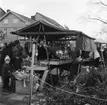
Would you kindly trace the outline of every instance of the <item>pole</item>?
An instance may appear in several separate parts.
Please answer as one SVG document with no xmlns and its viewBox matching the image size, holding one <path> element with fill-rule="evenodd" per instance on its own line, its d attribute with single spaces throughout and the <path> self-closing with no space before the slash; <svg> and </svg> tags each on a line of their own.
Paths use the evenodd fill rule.
<svg viewBox="0 0 107 105">
<path fill-rule="evenodd" d="M 103 65 L 104 69 L 105 67 L 105 63 L 103 53 L 103 51 L 101 51 L 101 57 Z"/>
<path fill-rule="evenodd" d="M 100 48 L 101 54 L 101 61 L 104 68 L 105 68 L 105 64 L 103 52 L 104 50 L 102 46 L 102 43 L 101 45 L 101 50 Z"/>
<path fill-rule="evenodd" d="M 30 35 L 30 48 L 29 52 L 33 51 L 32 50 L 32 37 Z"/>
<path fill-rule="evenodd" d="M 33 85 L 33 68 L 30 72 L 30 86 L 29 84 L 30 89 L 29 100 L 29 105 L 31 105 L 32 97 Z M 34 65 L 35 52 L 35 44 L 33 44 L 32 53 L 32 60 L 31 67 L 35 66 Z"/>
</svg>

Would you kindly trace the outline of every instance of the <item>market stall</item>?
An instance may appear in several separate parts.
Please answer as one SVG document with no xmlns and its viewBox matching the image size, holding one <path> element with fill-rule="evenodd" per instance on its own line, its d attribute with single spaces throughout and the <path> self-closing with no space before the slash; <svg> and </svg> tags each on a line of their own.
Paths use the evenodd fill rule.
<svg viewBox="0 0 107 105">
<path fill-rule="evenodd" d="M 38 42 L 37 43 L 38 38 L 40 38 L 42 36 L 44 38 L 45 42 L 51 41 L 55 40 L 55 41 L 59 40 L 64 37 L 69 37 L 70 35 L 70 40 L 77 40 L 76 43 L 76 48 L 78 48 L 82 50 L 86 50 L 87 47 L 89 51 L 91 49 L 92 49 L 94 44 L 93 39 L 93 38 L 90 37 L 79 31 L 71 30 L 67 30 L 63 28 L 59 27 L 56 26 L 48 23 L 42 20 L 36 22 L 35 23 L 28 26 L 17 31 L 11 33 L 14 34 L 16 34 L 21 36 L 25 36 L 31 39 L 32 38 L 37 39 L 36 42 L 37 44 Z M 49 59 L 50 60 L 48 56 L 48 51 L 47 54 L 47 58 L 48 66 L 52 65 L 52 63 L 51 65 L 52 61 L 55 63 L 62 61 L 60 59 L 56 61 L 53 58 L 53 60 L 52 59 L 50 63 Z M 66 60 L 67 62 L 67 59 L 63 60 L 65 61 Z M 90 40 L 91 38 L 92 40 Z"/>
<path fill-rule="evenodd" d="M 54 40 L 58 40 L 58 39 L 63 37 L 67 35 L 78 35 L 78 32 L 76 31 L 72 31 L 66 30 L 62 28 L 56 27 L 50 24 L 45 22 L 46 21 L 37 21 L 37 22 L 31 25 L 21 29 L 15 32 L 12 32 L 12 34 L 16 34 L 21 36 L 25 36 L 29 38 L 30 38 L 31 44 L 33 45 L 32 50 L 32 58 L 31 62 L 32 62 L 30 69 L 28 66 L 27 69 L 28 67 L 31 71 L 30 72 L 30 101 L 31 101 L 32 92 L 33 86 L 33 75 L 34 71 L 36 71 L 40 69 L 38 67 L 37 69 L 37 64 L 34 65 L 34 61 L 35 51 L 36 51 L 38 46 L 37 47 L 38 39 L 41 37 L 43 37 L 45 41 L 46 42 L 52 40 L 50 41 Z M 48 69 L 50 72 L 50 68 L 51 62 L 50 64 L 49 59 L 48 50 L 47 53 L 47 64 L 45 66 L 49 67 L 48 68 L 44 70 L 44 73 L 41 81 L 42 81 L 40 84 L 41 86 L 39 87 L 43 87 L 44 82 L 43 81 L 45 81 L 46 78 L 48 73 Z M 60 62 L 61 62 L 60 59 L 56 62 L 54 63 Z M 41 67 L 43 68 L 45 67 L 43 66 Z M 70 62 L 71 64 L 72 59 Z M 63 63 L 60 64 L 60 63 L 59 64 L 62 65 Z M 40 68 L 41 71 L 42 69 Z M 41 66 L 40 64 L 39 66 Z M 28 102 L 30 103 L 32 102 Z M 35 39 L 37 40 L 34 40 Z"/>
<path fill-rule="evenodd" d="M 37 68 L 37 61 L 36 64 L 34 59 L 36 56 L 36 59 L 38 54 L 35 56 L 35 54 L 37 50 L 38 46 L 37 47 L 38 40 L 42 37 L 45 41 L 46 44 L 49 41 L 56 40 L 56 41 L 64 37 L 71 36 L 74 36 L 72 37 L 71 37 L 71 41 L 72 39 L 73 38 L 73 40 L 80 40 L 82 41 L 78 41 L 76 42 L 80 42 L 79 45 L 83 45 L 83 40 L 81 40 L 81 36 L 83 36 L 87 38 L 88 40 L 89 38 L 89 37 L 83 33 L 79 31 L 71 30 L 67 30 L 63 28 L 58 27 L 48 23 L 42 20 L 40 21 L 38 21 L 33 24 L 30 25 L 17 31 L 13 32 L 12 33 L 12 34 L 16 34 L 20 36 L 25 36 L 31 39 L 28 41 L 31 41 L 31 45 L 33 45 L 32 50 L 32 59 L 31 61 L 32 63 L 30 68 L 28 67 L 31 71 L 29 72 L 31 73 L 30 76 L 31 77 L 30 80 L 30 87 L 31 85 L 30 90 L 31 90 L 30 92 L 30 96 L 32 95 L 33 81 L 32 74 L 33 76 L 34 71 L 40 70 L 41 69 L 46 67 L 43 66 L 47 66 L 47 69 L 43 70 L 45 71 L 43 77 L 42 76 L 42 81 L 45 81 L 46 78 L 48 73 L 47 71 L 50 71 L 52 66 L 57 67 L 64 65 L 63 67 L 65 67 L 66 64 L 68 68 L 68 64 L 71 65 L 72 63 L 72 58 L 68 57 L 63 59 L 52 59 L 50 60 L 48 51 L 46 48 L 47 56 L 47 60 L 41 61 L 40 60 L 39 65 L 40 67 L 43 63 L 42 68 Z M 44 82 L 40 82 L 41 86 L 39 87 L 43 87 Z M 90 42 L 88 44 L 92 42 L 90 40 Z M 83 46 L 80 47 L 82 47 L 83 49 Z M 34 64 L 35 62 L 35 66 Z M 78 44 L 77 45 L 78 47 Z M 86 47 L 85 45 L 84 48 L 85 46 Z"/>
</svg>

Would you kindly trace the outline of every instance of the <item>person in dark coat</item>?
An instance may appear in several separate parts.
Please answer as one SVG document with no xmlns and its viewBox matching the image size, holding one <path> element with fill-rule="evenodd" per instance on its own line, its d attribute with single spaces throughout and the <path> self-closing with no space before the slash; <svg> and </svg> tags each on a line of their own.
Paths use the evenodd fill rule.
<svg viewBox="0 0 107 105">
<path fill-rule="evenodd" d="M 24 48 L 25 51 L 28 56 L 31 57 L 32 56 L 32 52 L 28 51 L 30 50 L 30 42 L 26 42 Z"/>
<path fill-rule="evenodd" d="M 38 48 L 38 53 L 37 60 L 46 60 L 47 58 L 47 54 L 44 42 L 45 41 L 41 40 L 39 45 Z"/>
<path fill-rule="evenodd" d="M 2 73 L 3 85 L 3 90 L 8 91 L 10 91 L 10 87 L 11 88 L 9 84 L 9 79 L 11 78 L 11 74 L 13 70 L 13 69 L 10 63 L 10 57 L 7 55 L 4 60 L 5 64 L 4 62 L 2 69 Z"/>
<path fill-rule="evenodd" d="M 2 64 L 3 66 L 2 61 L 2 59 L 1 61 L 2 57 L 2 53 L 4 48 L 4 44 L 2 43 L 0 46 L 0 76 L 2 76 Z"/>
<path fill-rule="evenodd" d="M 13 60 L 12 58 L 13 62 L 12 63 L 15 70 L 21 70 L 22 59 L 22 55 L 23 47 L 21 47 L 19 42 L 17 42 L 17 44 L 13 49 Z"/>
<path fill-rule="evenodd" d="M 11 60 L 10 64 L 11 63 L 14 62 L 13 59 L 13 49 L 18 43 L 19 45 L 19 41 L 17 39 L 16 41 L 9 43 L 1 52 L 0 65 L 0 76 L 2 76 L 2 67 L 4 63 L 4 60 L 7 54 L 10 58 Z"/>
<path fill-rule="evenodd" d="M 13 58 L 13 62 L 14 61 L 12 64 L 14 68 L 15 71 L 18 70 L 20 71 L 21 70 L 22 62 L 23 62 L 21 58 L 21 56 L 20 58 L 17 54 L 17 56 Z"/>
</svg>

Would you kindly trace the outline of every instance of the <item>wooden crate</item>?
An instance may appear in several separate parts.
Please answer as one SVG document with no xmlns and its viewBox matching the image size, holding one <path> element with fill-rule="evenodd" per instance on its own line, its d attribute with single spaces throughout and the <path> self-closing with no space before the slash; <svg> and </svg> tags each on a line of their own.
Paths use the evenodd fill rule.
<svg viewBox="0 0 107 105">
<path fill-rule="evenodd" d="M 16 84 L 15 89 L 16 89 L 15 93 L 20 94 L 29 94 L 30 93 L 30 89 L 29 86 L 30 88 L 30 83 L 28 82 L 26 82 L 26 87 L 24 87 L 24 82 L 22 81 L 16 80 Z M 33 95 L 36 91 L 34 87 L 33 88 L 32 93 Z"/>
<path fill-rule="evenodd" d="M 29 94 L 29 83 L 26 83 L 26 87 L 24 87 L 24 85 L 23 81 L 16 80 L 16 88 L 15 86 L 16 90 L 16 93 L 21 94 Z"/>
</svg>

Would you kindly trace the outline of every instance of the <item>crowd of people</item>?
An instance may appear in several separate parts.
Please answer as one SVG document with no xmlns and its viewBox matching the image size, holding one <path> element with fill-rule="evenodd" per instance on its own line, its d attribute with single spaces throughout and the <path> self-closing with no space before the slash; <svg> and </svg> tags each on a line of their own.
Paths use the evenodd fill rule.
<svg viewBox="0 0 107 105">
<path fill-rule="evenodd" d="M 23 48 L 20 44 L 20 41 L 18 40 L 15 41 L 8 44 L 1 44 L 0 59 L 0 76 L 2 77 L 3 83 L 3 91 L 15 92 L 15 78 L 12 73 L 18 71 L 16 70 L 21 71 L 22 67 L 23 62 L 24 64 L 24 59 L 29 58 L 31 58 L 32 54 L 30 46 L 30 42 L 26 42 L 24 45 L 24 46 Z M 38 50 L 37 58 L 38 62 L 39 60 L 43 60 L 47 59 L 48 55 L 47 54 L 47 49 L 49 53 L 49 59 L 54 58 L 52 57 L 57 58 L 58 58 L 54 52 L 51 47 L 47 46 L 44 42 L 44 40 L 40 40 L 38 44 L 37 43 L 38 48 L 37 46 Z M 44 74 L 40 72 L 38 72 L 41 74 Z"/>
<path fill-rule="evenodd" d="M 0 56 L 1 54 L 0 59 L 0 76 L 2 77 L 3 83 L 3 91 L 10 91 L 15 92 L 15 79 L 13 75 L 12 76 L 12 72 L 16 71 L 17 70 L 21 70 L 22 60 L 23 62 L 22 58 L 23 54 L 23 47 L 21 46 L 19 41 L 17 40 L 8 44 L 4 44 L 1 49 Z"/>
</svg>

